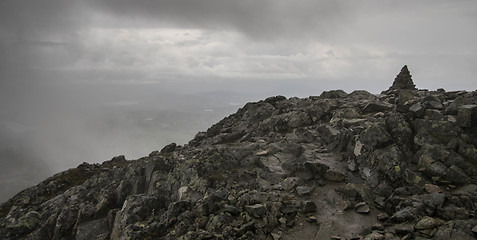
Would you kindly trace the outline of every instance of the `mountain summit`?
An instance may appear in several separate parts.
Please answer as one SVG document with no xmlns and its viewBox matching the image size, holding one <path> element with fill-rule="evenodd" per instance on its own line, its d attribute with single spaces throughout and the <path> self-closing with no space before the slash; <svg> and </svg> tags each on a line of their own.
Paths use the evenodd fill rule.
<svg viewBox="0 0 477 240">
<path fill-rule="evenodd" d="M 378 96 L 362 90 L 347 93 L 341 90 L 326 91 L 319 96 L 300 98 L 271 97 L 258 102 L 248 103 L 236 112 L 212 126 L 205 132 L 200 132 L 185 146 L 171 144 L 140 159 L 127 161 L 122 155 L 100 164 L 83 163 L 77 167 L 52 176 L 36 186 L 22 191 L 0 207 L 0 239 L 9 239 L 271 239 L 475 239 L 477 232 L 477 92 L 457 91 L 450 92 L 417 90 L 405 65 L 389 90 Z"/>
</svg>

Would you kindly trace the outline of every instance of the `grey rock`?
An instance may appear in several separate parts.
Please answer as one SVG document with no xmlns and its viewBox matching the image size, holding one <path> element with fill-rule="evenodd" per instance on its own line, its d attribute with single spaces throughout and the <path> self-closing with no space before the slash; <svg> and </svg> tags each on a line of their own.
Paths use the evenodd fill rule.
<svg viewBox="0 0 477 240">
<path fill-rule="evenodd" d="M 420 230 L 434 229 L 435 228 L 441 225 L 444 222 L 441 220 L 437 219 L 427 216 L 426 216 L 419 220 L 415 226 L 415 229 Z"/>
<path fill-rule="evenodd" d="M 457 124 L 462 127 L 469 128 L 473 126 L 477 126 L 477 105 L 465 105 L 458 108 L 457 119 Z"/>
<path fill-rule="evenodd" d="M 346 180 L 346 176 L 341 172 L 331 170 L 327 170 L 324 175 L 324 179 L 329 180 L 327 181 L 338 182 L 344 182 Z"/>
<path fill-rule="evenodd" d="M 245 206 L 245 210 L 252 216 L 258 218 L 263 217 L 267 212 L 267 210 L 265 206 L 261 204 L 255 204 L 253 205 L 249 205 Z"/>
<path fill-rule="evenodd" d="M 423 117 L 426 109 L 424 108 L 420 102 L 416 103 L 410 107 L 409 106 L 409 111 L 413 113 L 415 117 L 419 118 Z"/>
<path fill-rule="evenodd" d="M 355 210 L 357 213 L 364 214 L 369 214 L 370 212 L 370 208 L 368 204 L 364 202 L 360 202 L 355 205 Z"/>
<path fill-rule="evenodd" d="M 103 235 L 108 236 L 110 231 L 108 223 L 106 218 L 101 218 L 103 219 L 99 219 L 79 224 L 77 228 L 76 233 L 75 239 L 78 240 L 83 240 L 96 239 L 97 236 L 99 236 Z"/>
<path fill-rule="evenodd" d="M 347 96 L 348 95 L 345 91 L 341 90 L 333 90 L 329 91 L 323 91 L 321 95 L 319 96 L 322 98 L 343 98 Z"/>
<path fill-rule="evenodd" d="M 308 195 L 313 191 L 313 187 L 303 186 L 297 186 L 296 189 L 297 194 L 300 196 Z"/>
<path fill-rule="evenodd" d="M 316 211 L 316 204 L 312 201 L 305 201 L 301 204 L 303 205 L 302 210 L 303 208 L 303 213 L 312 213 Z"/>
<path fill-rule="evenodd" d="M 362 111 L 363 114 L 366 114 L 380 112 L 384 112 L 389 110 L 392 109 L 392 105 L 383 103 L 384 102 L 371 102 L 367 104 L 366 104 Z"/>
</svg>

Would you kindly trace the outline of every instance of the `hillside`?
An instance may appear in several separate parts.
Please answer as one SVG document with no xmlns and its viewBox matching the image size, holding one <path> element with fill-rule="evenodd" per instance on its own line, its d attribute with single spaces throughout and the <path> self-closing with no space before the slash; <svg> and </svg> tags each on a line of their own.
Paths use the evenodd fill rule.
<svg viewBox="0 0 477 240">
<path fill-rule="evenodd" d="M 101 164 L 84 163 L 73 169 L 54 175 L 37 185 L 21 192 L 0 207 L 0 239 L 285 239 L 475 239 L 477 232 L 476 204 L 477 196 L 477 92 L 416 89 L 408 69 L 405 65 L 389 89 L 376 96 L 361 89 L 348 94 L 340 90 L 323 92 L 320 96 L 305 98 L 287 98 L 279 96 L 248 104 L 203 132 L 199 132 L 189 143 L 183 146 L 171 144 L 140 159 L 128 160 L 119 156 Z"/>
</svg>

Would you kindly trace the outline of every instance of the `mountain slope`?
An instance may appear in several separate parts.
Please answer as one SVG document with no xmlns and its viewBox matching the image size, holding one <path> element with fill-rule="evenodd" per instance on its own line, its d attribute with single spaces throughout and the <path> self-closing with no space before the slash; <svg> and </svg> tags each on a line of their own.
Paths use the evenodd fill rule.
<svg viewBox="0 0 477 240">
<path fill-rule="evenodd" d="M 416 90 L 406 66 L 398 76 L 390 89 L 379 95 L 374 95 L 362 90 L 348 94 L 340 90 L 324 92 L 319 96 L 302 99 L 277 96 L 246 105 L 233 114 L 214 125 L 205 132 L 201 132 L 185 146 L 170 145 L 138 160 L 128 161 L 119 156 L 101 164 L 84 164 L 56 175 L 31 188 L 24 190 L 0 207 L 0 238 L 7 239 L 344 239 L 475 239 L 477 228 L 476 210 L 477 194 L 477 92 L 457 92 Z"/>
</svg>

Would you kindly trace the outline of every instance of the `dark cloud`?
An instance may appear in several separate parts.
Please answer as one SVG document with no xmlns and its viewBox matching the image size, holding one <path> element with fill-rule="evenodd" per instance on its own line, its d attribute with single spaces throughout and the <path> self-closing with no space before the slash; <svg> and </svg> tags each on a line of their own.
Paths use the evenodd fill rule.
<svg viewBox="0 0 477 240">
<path fill-rule="evenodd" d="M 300 37 L 319 34 L 324 37 L 332 32 L 331 30 L 338 24 L 343 24 L 349 16 L 346 6 L 336 1 L 325 0 L 315 1 L 308 0 L 298 1 L 272 0 L 255 1 L 251 0 L 234 1 L 228 0 L 204 0 L 200 1 L 178 0 L 162 0 L 158 1 L 144 0 L 135 1 L 119 0 L 102 0 L 94 2 L 93 7 L 120 18 L 126 19 L 139 24 L 135 26 L 147 25 L 184 27 L 221 30 L 225 29 L 238 31 L 256 39 L 270 40 L 276 37 L 293 36 Z"/>
</svg>

